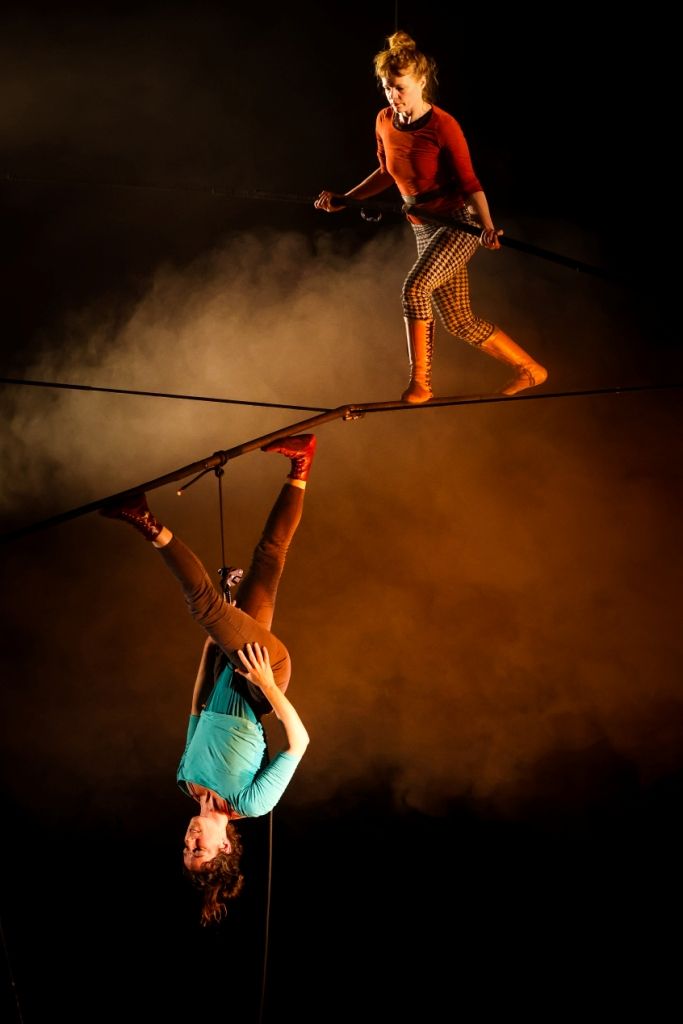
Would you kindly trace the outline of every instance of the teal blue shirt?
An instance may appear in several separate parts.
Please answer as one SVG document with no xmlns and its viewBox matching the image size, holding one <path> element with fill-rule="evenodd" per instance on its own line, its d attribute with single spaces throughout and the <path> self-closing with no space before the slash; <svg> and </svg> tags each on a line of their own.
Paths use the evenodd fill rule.
<svg viewBox="0 0 683 1024">
<path fill-rule="evenodd" d="M 190 782 L 207 787 L 225 799 L 232 809 L 241 816 L 254 817 L 266 814 L 275 806 L 291 779 L 299 762 L 298 758 L 286 752 L 279 752 L 268 764 L 264 732 L 260 724 L 238 716 L 203 710 L 199 716 L 190 715 L 185 749 L 178 768 L 177 779 L 180 788 L 191 796 L 186 783 Z"/>
</svg>

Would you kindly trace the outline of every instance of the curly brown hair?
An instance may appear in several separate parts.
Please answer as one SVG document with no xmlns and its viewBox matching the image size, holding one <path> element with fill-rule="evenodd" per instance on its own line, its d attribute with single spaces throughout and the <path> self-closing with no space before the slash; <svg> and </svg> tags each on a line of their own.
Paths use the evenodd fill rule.
<svg viewBox="0 0 683 1024">
<path fill-rule="evenodd" d="M 239 835 L 232 822 L 226 825 L 226 833 L 231 845 L 230 853 L 222 852 L 202 866 L 199 871 L 191 871 L 183 867 L 183 874 L 202 895 L 202 906 L 200 920 L 202 926 L 219 923 L 227 913 L 227 902 L 238 895 L 243 886 L 244 879 L 240 869 L 240 861 L 242 853 L 242 843 Z"/>
<path fill-rule="evenodd" d="M 374 58 L 374 69 L 378 80 L 392 76 L 398 77 L 410 73 L 416 78 L 425 77 L 425 85 L 423 89 L 423 99 L 428 102 L 434 102 L 438 80 L 436 60 L 421 52 L 410 35 L 402 31 L 397 31 L 387 38 L 387 48 L 376 54 Z"/>
</svg>

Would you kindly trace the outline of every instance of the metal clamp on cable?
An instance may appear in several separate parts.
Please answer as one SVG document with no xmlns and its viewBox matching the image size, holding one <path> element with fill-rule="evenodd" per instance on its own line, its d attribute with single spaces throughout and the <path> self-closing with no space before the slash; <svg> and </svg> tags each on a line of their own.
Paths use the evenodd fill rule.
<svg viewBox="0 0 683 1024">
<path fill-rule="evenodd" d="M 342 418 L 346 422 L 358 419 L 363 418 L 365 414 L 364 410 L 360 409 L 356 406 L 348 406 L 343 409 Z"/>
</svg>

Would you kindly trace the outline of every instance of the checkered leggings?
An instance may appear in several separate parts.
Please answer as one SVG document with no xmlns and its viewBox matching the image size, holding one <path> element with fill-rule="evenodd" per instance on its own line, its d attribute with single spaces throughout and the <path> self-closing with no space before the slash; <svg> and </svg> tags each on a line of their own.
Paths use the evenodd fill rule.
<svg viewBox="0 0 683 1024">
<path fill-rule="evenodd" d="M 418 256 L 403 285 L 402 298 L 403 311 L 406 318 L 426 321 L 433 319 L 435 308 L 447 331 L 474 346 L 479 346 L 491 336 L 495 329 L 495 324 L 474 315 L 471 308 L 467 264 L 479 247 L 478 236 L 436 224 L 412 225 L 416 238 Z M 472 215 L 462 213 L 471 223 L 477 223 Z"/>
</svg>

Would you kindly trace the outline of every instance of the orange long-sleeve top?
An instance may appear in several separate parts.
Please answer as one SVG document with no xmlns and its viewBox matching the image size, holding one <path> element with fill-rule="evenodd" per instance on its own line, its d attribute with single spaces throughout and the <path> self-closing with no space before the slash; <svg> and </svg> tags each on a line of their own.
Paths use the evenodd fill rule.
<svg viewBox="0 0 683 1024">
<path fill-rule="evenodd" d="M 461 127 L 454 117 L 433 104 L 429 115 L 415 123 L 415 127 L 397 128 L 394 124 L 394 115 L 391 107 L 381 109 L 376 120 L 377 155 L 381 169 L 390 173 L 402 196 L 414 196 L 448 187 L 448 194 L 424 204 L 423 211 L 441 214 L 452 214 L 466 204 L 468 195 L 483 189 L 474 171 L 468 145 Z M 419 216 L 407 214 L 409 221 L 421 223 Z"/>
</svg>

